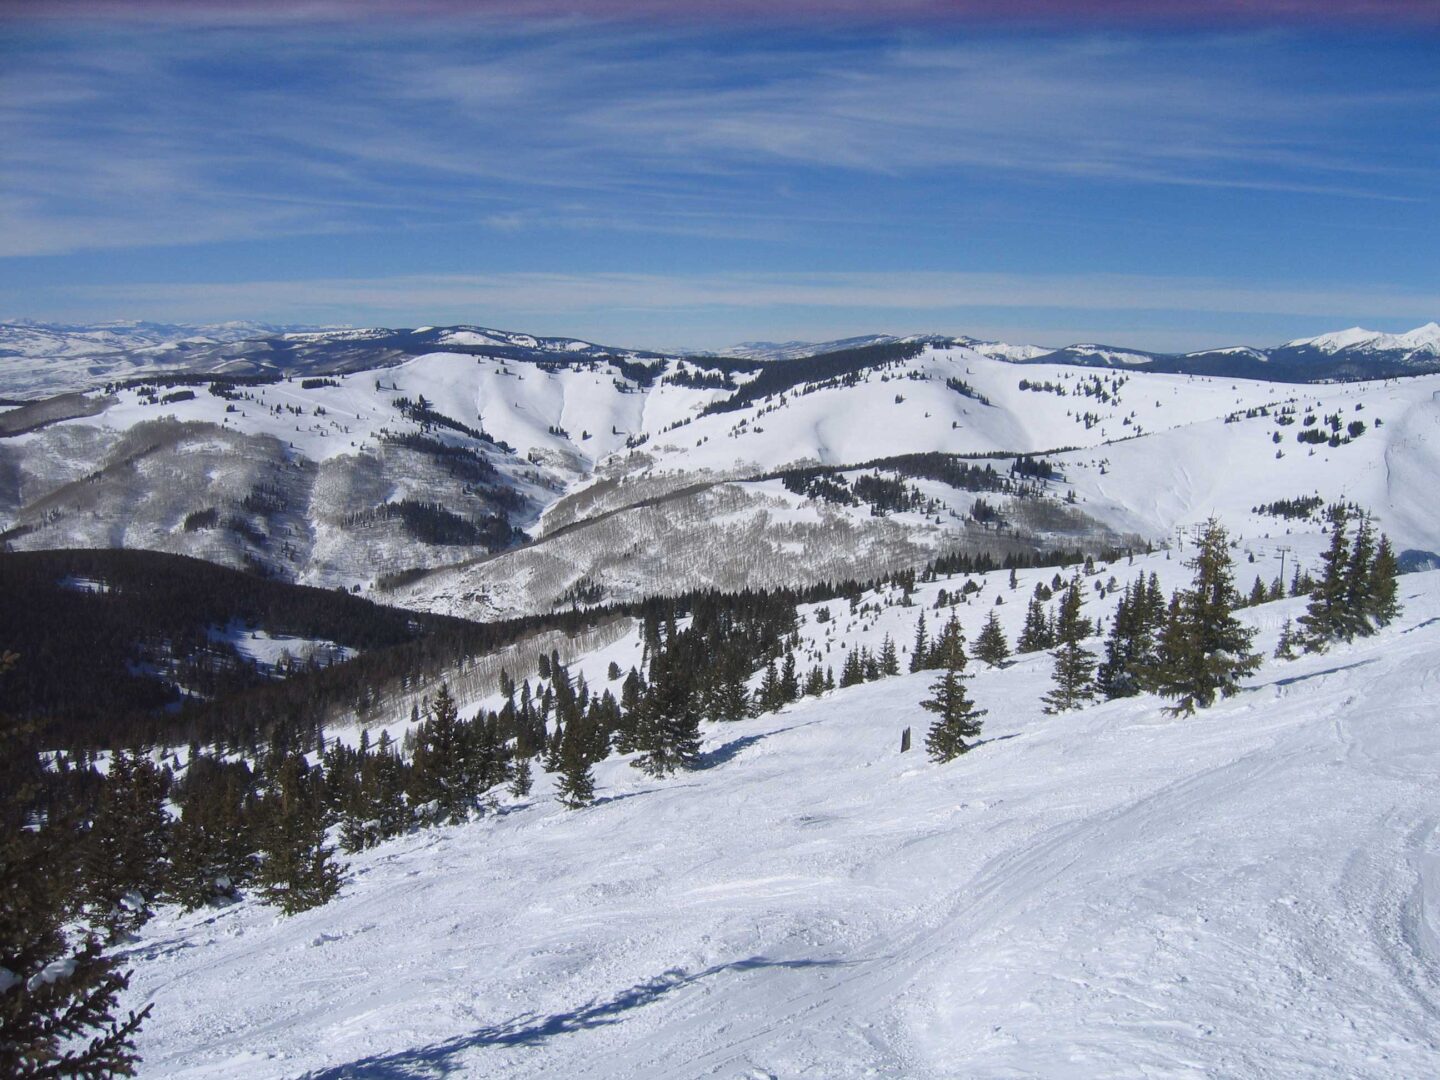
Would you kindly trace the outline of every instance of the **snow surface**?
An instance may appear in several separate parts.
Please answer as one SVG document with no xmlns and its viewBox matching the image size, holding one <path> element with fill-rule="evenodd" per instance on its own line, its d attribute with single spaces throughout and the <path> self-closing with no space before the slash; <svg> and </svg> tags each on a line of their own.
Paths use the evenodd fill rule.
<svg viewBox="0 0 1440 1080">
<path fill-rule="evenodd" d="M 287 919 L 250 901 L 182 917 L 166 910 L 127 952 L 136 973 L 124 1005 L 156 1004 L 139 1040 L 148 1077 L 1009 1077 L 1420 1077 L 1440 1074 L 1440 743 L 1434 736 L 1440 705 L 1440 572 L 1402 579 L 1403 618 L 1379 637 L 1286 664 L 1268 661 L 1239 696 L 1191 718 L 1171 719 L 1150 696 L 1051 717 L 1038 709 L 1050 662 L 1042 655 L 978 673 L 970 690 L 989 711 L 981 747 L 945 767 L 897 750 L 902 726 L 923 737 L 928 675 L 904 676 L 835 692 L 751 721 L 707 726 L 705 769 L 660 782 L 611 759 L 597 768 L 600 803 L 577 813 L 560 809 L 542 776 L 532 797 L 467 825 L 417 833 L 350 859 L 350 882 L 332 905 Z M 1266 650 L 1301 600 L 1248 610 Z M 1116 575 L 1164 564 L 1173 581 L 1181 566 L 1155 555 Z M 988 609 L 979 600 L 959 609 L 970 626 Z M 909 622 L 919 609 L 886 609 Z M 845 602 L 829 604 L 843 626 Z"/>
</svg>

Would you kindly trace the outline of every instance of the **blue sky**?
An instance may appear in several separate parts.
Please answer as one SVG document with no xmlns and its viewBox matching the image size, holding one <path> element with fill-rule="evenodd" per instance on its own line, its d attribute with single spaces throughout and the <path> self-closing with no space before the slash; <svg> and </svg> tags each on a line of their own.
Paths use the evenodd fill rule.
<svg viewBox="0 0 1440 1080">
<path fill-rule="evenodd" d="M 403 18 L 386 9 L 352 21 L 238 2 L 149 22 L 159 7 L 113 3 L 41 20 L 0 2 L 0 314 L 70 321 L 121 318 L 411 325 L 470 322 L 633 345 L 718 347 L 744 339 L 827 338 L 865 332 L 941 331 L 1053 344 L 1096 339 L 1164 350 L 1283 340 L 1356 323 L 1401 330 L 1440 316 L 1440 71 L 1436 25 L 1388 18 L 1176 21 L 1034 17 L 1024 25 L 966 17 L 765 20 L 734 10 L 691 21 L 584 7 Z"/>
</svg>

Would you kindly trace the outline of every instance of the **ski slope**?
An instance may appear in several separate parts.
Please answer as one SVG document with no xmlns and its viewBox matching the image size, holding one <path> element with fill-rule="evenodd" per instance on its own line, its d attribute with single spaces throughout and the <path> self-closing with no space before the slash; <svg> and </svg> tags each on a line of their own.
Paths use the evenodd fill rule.
<svg viewBox="0 0 1440 1080">
<path fill-rule="evenodd" d="M 599 804 L 579 812 L 561 810 L 541 776 L 531 797 L 467 825 L 415 834 L 350 859 L 350 883 L 333 904 L 288 919 L 251 902 L 186 916 L 164 911 L 127 953 L 136 973 L 125 1005 L 156 1004 L 140 1038 L 144 1075 L 158 1077 L 918 1077 L 1425 1077 L 1440 1073 L 1440 748 L 1440 572 L 1402 578 L 1403 618 L 1376 638 L 1290 663 L 1267 662 L 1239 696 L 1193 718 L 1170 719 L 1149 696 L 1050 718 L 1038 709 L 1050 667 L 1044 655 L 976 674 L 971 693 L 988 710 L 983 746 L 944 767 L 897 750 L 902 726 L 923 737 L 927 675 L 903 676 L 834 692 L 762 718 L 707 728 L 705 769 L 659 782 L 613 758 L 597 768 Z M 1298 600 L 1247 610 L 1267 651 Z"/>
</svg>

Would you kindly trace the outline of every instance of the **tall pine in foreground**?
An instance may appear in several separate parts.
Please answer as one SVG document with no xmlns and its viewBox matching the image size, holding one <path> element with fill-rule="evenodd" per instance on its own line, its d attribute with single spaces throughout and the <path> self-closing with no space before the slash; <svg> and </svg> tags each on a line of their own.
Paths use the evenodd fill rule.
<svg viewBox="0 0 1440 1080">
<path fill-rule="evenodd" d="M 1240 623 L 1233 614 L 1240 601 L 1233 582 L 1233 567 L 1226 530 L 1213 516 L 1200 527 L 1195 538 L 1196 553 L 1184 564 L 1195 573 L 1191 587 L 1176 593 L 1161 638 L 1157 659 L 1147 674 L 1147 686 L 1165 697 L 1178 699 L 1171 712 L 1192 713 L 1197 707 L 1210 707 L 1218 697 L 1228 697 L 1238 690 L 1239 680 L 1256 671 L 1262 658 L 1250 648 L 1254 632 Z"/>
<path fill-rule="evenodd" d="M 964 684 L 966 679 L 964 639 L 957 619 L 952 617 L 937 645 L 943 674 L 931 685 L 932 698 L 922 701 L 922 707 L 937 715 L 926 736 L 926 750 L 931 759 L 938 763 L 948 762 L 972 747 L 965 740 L 978 738 L 981 730 L 981 718 L 987 710 L 977 709 L 968 695 Z"/>
<path fill-rule="evenodd" d="M 151 1006 L 118 1020 L 117 999 L 130 980 L 114 958 L 104 955 L 97 937 L 82 931 L 67 932 L 68 917 L 78 903 L 67 834 L 63 827 L 35 820 L 35 790 L 29 782 L 0 786 L 0 1076 L 25 1080 L 32 1078 L 94 1078 L 135 1075 L 134 1039 Z M 41 768 L 32 733 L 0 718 L 0 735 L 5 740 L 7 776 L 38 775 Z M 0 676 L 15 658 L 7 653 L 0 655 Z"/>
</svg>

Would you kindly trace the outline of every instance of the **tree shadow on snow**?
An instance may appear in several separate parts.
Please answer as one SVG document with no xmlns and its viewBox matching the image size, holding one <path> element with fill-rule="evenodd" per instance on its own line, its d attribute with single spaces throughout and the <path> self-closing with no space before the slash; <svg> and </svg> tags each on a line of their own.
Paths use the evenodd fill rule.
<svg viewBox="0 0 1440 1080">
<path fill-rule="evenodd" d="M 700 755 L 696 770 L 705 770 L 717 767 L 731 761 L 747 748 L 773 736 L 815 724 L 821 721 L 813 720 L 763 733 L 745 736 L 730 741 Z"/>
<path fill-rule="evenodd" d="M 629 1010 L 648 1004 L 673 991 L 721 973 L 771 969 L 799 969 L 849 966 L 857 961 L 823 960 L 772 960 L 762 957 L 754 957 L 711 967 L 691 974 L 677 968 L 627 989 L 606 1002 L 593 1001 L 570 1012 L 541 1016 L 526 1014 L 431 1045 L 365 1058 L 335 1067 L 305 1074 L 302 1080 L 416 1080 L 457 1075 L 468 1068 L 457 1059 L 468 1051 L 489 1047 L 535 1046 L 561 1034 L 618 1023 Z"/>
<path fill-rule="evenodd" d="M 1325 676 L 1374 664 L 1377 660 L 1372 658 L 1349 664 L 1340 665 L 1301 675 L 1290 676 L 1278 679 L 1268 684 L 1262 684 L 1255 689 L 1259 689 L 1266 685 L 1277 687 L 1286 687 Z"/>
</svg>

